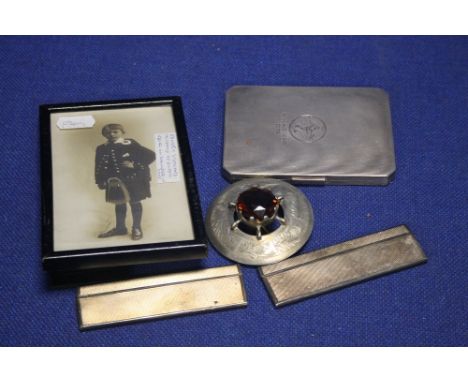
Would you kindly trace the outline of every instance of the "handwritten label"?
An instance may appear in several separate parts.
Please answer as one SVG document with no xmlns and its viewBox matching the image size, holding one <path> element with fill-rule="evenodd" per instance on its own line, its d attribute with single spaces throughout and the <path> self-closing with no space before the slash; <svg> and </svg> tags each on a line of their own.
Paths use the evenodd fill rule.
<svg viewBox="0 0 468 382">
<path fill-rule="evenodd" d="M 81 116 L 77 116 L 63 117 L 58 118 L 57 127 L 61 129 L 73 129 L 90 128 L 94 126 L 95 120 L 93 116 L 89 115 L 85 115 Z"/>
<path fill-rule="evenodd" d="M 157 183 L 161 183 L 176 182 L 180 181 L 179 157 L 179 153 L 176 133 L 162 133 L 158 134 L 155 134 L 154 138 L 155 142 L 156 160 L 157 173 L 156 178 Z"/>
</svg>

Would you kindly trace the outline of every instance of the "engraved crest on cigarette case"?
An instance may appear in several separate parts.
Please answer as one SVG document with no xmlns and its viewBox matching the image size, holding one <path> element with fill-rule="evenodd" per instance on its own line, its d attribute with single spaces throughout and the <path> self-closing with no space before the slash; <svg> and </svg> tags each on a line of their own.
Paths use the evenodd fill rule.
<svg viewBox="0 0 468 382">
<path fill-rule="evenodd" d="M 303 142 L 308 143 L 314 142 L 319 140 L 325 136 L 326 130 L 326 126 L 323 120 L 315 116 L 307 114 L 303 114 L 293 119 L 289 125 L 289 130 L 292 136 L 296 139 Z"/>
<path fill-rule="evenodd" d="M 306 243 L 312 231 L 314 219 L 312 207 L 303 193 L 295 187 L 281 180 L 265 178 L 243 179 L 230 186 L 219 195 L 212 203 L 207 214 L 206 227 L 210 241 L 219 252 L 226 257 L 241 264 L 252 265 L 263 265 L 276 263 L 287 258 L 295 253 Z"/>
</svg>

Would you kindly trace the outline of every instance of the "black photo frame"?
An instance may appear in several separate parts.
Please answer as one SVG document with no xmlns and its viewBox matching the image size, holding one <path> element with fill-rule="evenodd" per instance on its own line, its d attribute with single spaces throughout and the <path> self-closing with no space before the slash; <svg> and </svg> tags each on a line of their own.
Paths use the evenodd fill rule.
<svg viewBox="0 0 468 382">
<path fill-rule="evenodd" d="M 45 270 L 54 271 L 77 271 L 196 259 L 207 257 L 207 244 L 189 142 L 180 97 L 160 98 L 40 105 L 42 204 L 42 263 Z M 96 199 L 96 184 L 90 185 L 91 177 L 90 170 L 96 176 L 98 161 L 97 146 L 109 144 L 108 135 L 104 136 L 102 125 L 116 124 L 121 125 L 119 118 L 127 121 L 127 125 L 132 125 L 133 133 L 152 137 L 143 142 L 139 142 L 140 146 L 151 147 L 159 139 L 176 139 L 176 148 L 169 152 L 159 167 L 176 165 L 175 178 L 167 180 L 156 164 L 148 164 L 148 170 L 151 174 L 151 185 L 171 200 L 160 197 L 150 206 L 160 203 L 157 208 L 145 206 L 150 197 L 140 203 L 143 207 L 143 217 L 154 227 L 149 233 L 144 230 L 143 240 L 133 240 L 133 234 L 102 238 L 96 241 L 99 232 L 94 228 L 99 220 L 112 221 L 111 211 L 105 219 L 99 219 L 106 214 L 99 210 L 105 201 Z M 158 225 L 167 231 L 161 238 L 152 239 Z M 126 220 L 135 219 L 133 205 L 129 205 Z M 139 143 L 130 137 L 122 140 L 130 148 Z M 160 222 L 156 209 L 163 212 L 169 221 Z M 146 130 L 138 130 L 137 124 L 142 122 Z M 165 210 L 175 207 L 180 209 L 173 212 Z M 174 225 L 173 217 L 182 216 Z M 131 161 L 130 166 L 140 166 L 137 162 Z M 162 180 L 162 184 L 154 183 L 155 174 L 158 182 Z M 127 126 L 120 131 L 127 134 Z M 114 207 L 116 221 L 118 208 Z M 113 209 L 106 204 L 108 212 Z M 116 157 L 108 156 L 107 161 Z M 151 214 L 157 216 L 152 221 Z M 170 127 L 169 120 L 174 124 Z"/>
</svg>

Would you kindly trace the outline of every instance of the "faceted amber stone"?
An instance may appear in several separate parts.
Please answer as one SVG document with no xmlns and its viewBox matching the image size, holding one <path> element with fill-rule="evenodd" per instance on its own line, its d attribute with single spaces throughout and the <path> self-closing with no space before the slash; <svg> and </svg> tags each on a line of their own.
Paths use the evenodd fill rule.
<svg viewBox="0 0 468 382">
<path fill-rule="evenodd" d="M 252 215 L 258 223 L 267 218 L 269 219 L 274 217 L 276 207 L 279 201 L 270 190 L 257 188 L 258 187 L 253 187 L 240 194 L 237 200 L 236 205 L 237 210 L 242 213 L 242 216 L 249 221 Z"/>
</svg>

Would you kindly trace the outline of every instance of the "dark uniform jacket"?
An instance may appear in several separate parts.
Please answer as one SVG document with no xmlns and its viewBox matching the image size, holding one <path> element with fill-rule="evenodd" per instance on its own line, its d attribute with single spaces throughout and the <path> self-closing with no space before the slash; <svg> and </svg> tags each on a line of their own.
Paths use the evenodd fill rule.
<svg viewBox="0 0 468 382">
<path fill-rule="evenodd" d="M 125 139 L 121 142 L 117 143 L 108 142 L 97 147 L 96 151 L 95 166 L 95 180 L 97 185 L 101 188 L 105 187 L 109 178 L 117 178 L 124 183 L 129 193 L 130 201 L 136 202 L 151 196 L 150 187 L 150 178 L 149 164 L 153 162 L 156 157 L 153 151 L 142 146 L 133 139 Z M 128 168 L 122 165 L 123 161 L 128 161 L 133 164 L 133 168 Z"/>
</svg>

